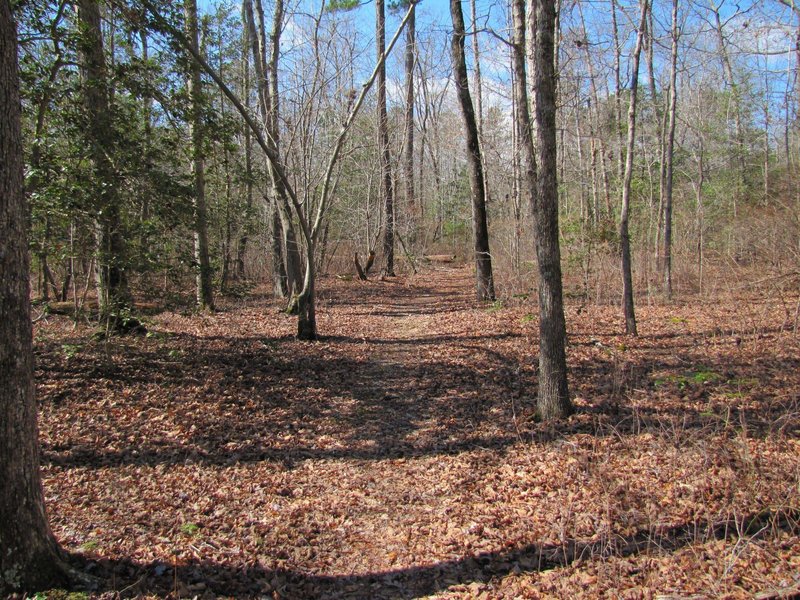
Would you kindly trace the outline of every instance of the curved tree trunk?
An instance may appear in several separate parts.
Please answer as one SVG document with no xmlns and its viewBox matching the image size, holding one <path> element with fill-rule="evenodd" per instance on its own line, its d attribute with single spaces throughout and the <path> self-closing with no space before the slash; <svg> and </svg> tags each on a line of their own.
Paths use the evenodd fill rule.
<svg viewBox="0 0 800 600">
<path fill-rule="evenodd" d="M 0 111 L 4 117 L 0 121 L 0 231 L 0 311 L 3 317 L 0 321 L 0 482 L 0 597 L 19 591 L 32 591 L 63 586 L 67 580 L 58 546 L 49 528 L 40 476 L 36 404 L 34 399 L 32 337 L 30 314 L 29 263 L 27 232 L 28 209 L 23 189 L 23 159 L 16 47 L 16 33 L 8 0 L 1 0 L 0 5 Z"/>
<path fill-rule="evenodd" d="M 477 297 L 479 301 L 494 300 L 495 294 L 488 234 L 483 170 L 476 118 L 468 86 L 468 76 L 465 57 L 465 29 L 462 9 L 460 0 L 450 0 L 450 8 L 454 31 L 451 41 L 451 51 L 456 89 L 466 132 L 467 154 L 472 200 L 472 214 L 477 283 Z"/>
</svg>

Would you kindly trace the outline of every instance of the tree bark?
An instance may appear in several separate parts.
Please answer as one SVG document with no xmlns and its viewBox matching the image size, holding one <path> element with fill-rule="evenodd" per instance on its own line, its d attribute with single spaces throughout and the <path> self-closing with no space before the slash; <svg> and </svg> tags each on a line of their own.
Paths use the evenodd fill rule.
<svg viewBox="0 0 800 600">
<path fill-rule="evenodd" d="M 383 249 L 386 274 L 394 277 L 394 228 L 395 222 L 394 199 L 388 129 L 388 121 L 386 91 L 386 71 L 384 62 L 379 69 L 376 83 L 377 91 L 377 134 L 379 150 L 381 195 L 383 201 L 385 222 L 384 226 Z M 376 55 L 378 61 L 385 54 L 385 11 L 384 0 L 376 0 Z"/>
<path fill-rule="evenodd" d="M 451 51 L 456 89 L 466 132 L 466 145 L 472 200 L 472 214 L 474 245 L 476 266 L 477 298 L 480 301 L 494 300 L 495 296 L 487 223 L 484 178 L 478 132 L 475 114 L 468 86 L 468 76 L 465 57 L 465 29 L 462 9 L 460 0 L 450 0 L 450 10 L 454 30 L 451 40 Z"/>
<path fill-rule="evenodd" d="M 36 402 L 34 397 L 32 339 L 30 312 L 29 258 L 27 235 L 28 209 L 23 187 L 23 156 L 16 40 L 16 33 L 9 0 L 1 0 L 0 5 L 0 114 L 0 205 L 0 305 L 0 454 L 0 592 L 0 596 L 22 591 L 32 591 L 64 586 L 67 582 L 60 551 L 48 525 L 40 473 Z"/>
<path fill-rule="evenodd" d="M 483 82 L 480 57 L 480 45 L 478 33 L 477 14 L 476 0 L 470 0 L 470 11 L 472 34 L 473 71 L 474 81 L 475 109 L 479 145 L 481 152 L 481 158 L 483 170 L 483 178 L 484 192 L 487 205 L 490 201 L 490 188 L 486 163 L 484 125 L 483 92 Z"/>
<path fill-rule="evenodd" d="M 417 206 L 415 183 L 414 158 L 414 135 L 415 131 L 414 118 L 415 89 L 414 82 L 414 73 L 416 58 L 416 40 L 415 13 L 413 13 L 406 26 L 405 65 L 406 86 L 405 93 L 405 113 L 404 117 L 405 125 L 404 169 L 405 189 L 405 198 L 407 210 L 417 217 L 420 213 Z"/>
<path fill-rule="evenodd" d="M 253 10 L 253 0 L 245 0 L 245 18 L 248 29 L 253 56 L 261 117 L 267 146 L 272 156 L 268 162 L 268 169 L 272 186 L 272 200 L 276 206 L 282 229 L 287 294 L 289 298 L 288 312 L 297 313 L 297 303 L 303 279 L 300 250 L 288 200 L 285 179 L 279 174 L 276 164 L 282 164 L 279 142 L 277 92 L 271 88 L 277 88 L 277 69 L 278 65 L 281 21 L 273 22 L 272 49 L 267 63 L 267 44 L 263 10 L 260 0 L 256 0 L 255 5 L 258 15 L 257 26 Z M 282 20 L 283 3 L 279 0 L 275 7 L 275 15 Z M 274 289 L 278 290 L 281 283 L 276 280 Z M 275 277 L 281 277 L 280 269 Z"/>
<path fill-rule="evenodd" d="M 196 279 L 196 299 L 198 308 L 202 311 L 214 311 L 214 305 L 212 283 L 212 273 L 209 256 L 207 225 L 207 209 L 205 193 L 205 173 L 204 138 L 202 112 L 202 95 L 200 69 L 196 62 L 190 61 L 188 84 L 191 106 L 190 129 L 192 148 L 192 170 L 194 190 L 194 249 L 197 272 Z M 199 52 L 199 39 L 196 0 L 185 0 L 184 4 L 186 36 L 194 51 Z"/>
<path fill-rule="evenodd" d="M 103 44 L 99 5 L 96 0 L 78 0 L 78 18 L 83 32 L 79 47 L 83 80 L 83 99 L 87 114 L 88 126 L 86 132 L 90 155 L 92 159 L 97 189 L 96 219 L 97 224 L 98 270 L 98 298 L 102 321 L 107 329 L 117 330 L 123 326 L 123 315 L 132 307 L 124 268 L 126 248 L 123 235 L 118 193 L 119 179 L 110 158 L 113 154 L 113 137 L 107 73 Z"/>
<path fill-rule="evenodd" d="M 246 278 L 245 261 L 249 239 L 250 223 L 254 197 L 254 180 L 252 154 L 252 135 L 247 126 L 243 123 L 242 130 L 244 141 L 243 145 L 245 166 L 245 219 L 241 229 L 237 245 L 236 262 L 236 277 L 241 280 Z M 250 62 L 248 58 L 249 48 L 248 38 L 249 34 L 249 27 L 243 27 L 242 36 L 241 62 L 243 95 L 246 101 L 250 99 L 252 89 L 251 80 Z"/>
<path fill-rule="evenodd" d="M 673 0 L 672 7 L 672 39 L 670 77 L 669 120 L 665 144 L 665 171 L 664 204 L 664 237 L 663 242 L 664 278 L 664 292 L 667 298 L 671 298 L 673 293 L 672 284 L 672 223 L 673 201 L 673 166 L 677 103 L 677 62 L 679 37 L 678 18 L 678 0 Z"/>
<path fill-rule="evenodd" d="M 614 59 L 615 103 L 616 129 L 618 143 L 617 146 L 617 169 L 618 181 L 622 180 L 624 171 L 624 166 L 623 153 L 624 151 L 623 142 L 621 95 L 622 88 L 621 81 L 621 46 L 617 16 L 617 0 L 611 0 L 611 12 L 614 52 Z"/>
<path fill-rule="evenodd" d="M 648 6 L 648 0 L 641 0 L 641 11 L 639 25 L 633 57 L 628 115 L 628 128 L 626 158 L 623 182 L 622 201 L 619 229 L 623 285 L 623 310 L 625 319 L 626 333 L 632 335 L 637 335 L 637 329 L 634 306 L 631 252 L 629 229 L 629 215 L 631 187 L 636 129 L 636 118 L 638 87 L 638 74 Z"/>
<path fill-rule="evenodd" d="M 536 26 L 528 29 L 536 32 L 535 40 L 529 40 L 534 46 L 535 74 L 532 86 L 535 94 L 537 145 L 537 158 L 536 189 L 533 201 L 534 236 L 539 274 L 539 382 L 537 410 L 541 418 L 546 420 L 566 417 L 575 410 L 569 398 L 565 349 L 566 337 L 566 326 L 564 314 L 558 219 L 557 143 L 555 45 L 556 4 L 554 0 L 537 0 L 535 12 Z M 515 0 L 515 24 L 521 1 Z M 515 32 L 524 31 L 524 27 L 520 24 L 515 27 Z"/>
</svg>

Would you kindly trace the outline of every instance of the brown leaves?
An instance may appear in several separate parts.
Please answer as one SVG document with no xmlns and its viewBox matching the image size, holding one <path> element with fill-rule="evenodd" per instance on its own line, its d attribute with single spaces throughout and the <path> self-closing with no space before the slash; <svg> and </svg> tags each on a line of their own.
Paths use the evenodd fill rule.
<svg viewBox="0 0 800 600">
<path fill-rule="evenodd" d="M 99 343 L 53 319 L 37 324 L 37 358 L 44 473 L 49 512 L 61 544 L 91 560 L 111 591 L 127 588 L 144 594 L 197 596 L 534 598 L 545 597 L 651 597 L 657 594 L 704 594 L 744 598 L 759 590 L 797 585 L 800 542 L 790 520 L 775 518 L 756 536 L 743 525 L 745 517 L 765 509 L 790 515 L 800 506 L 800 446 L 796 388 L 800 389 L 798 338 L 749 320 L 744 330 L 730 306 L 640 307 L 640 338 L 621 337 L 616 307 L 588 307 L 578 315 L 569 310 L 571 386 L 580 412 L 564 423 L 539 425 L 531 418 L 536 378 L 535 300 L 485 308 L 472 303 L 472 277 L 463 270 L 444 270 L 395 282 L 350 283 L 327 279 L 321 289 L 319 344 L 295 342 L 293 319 L 260 304 L 231 305 L 215 316 L 160 315 L 150 327 L 152 336 Z M 772 319 L 781 308 L 764 306 L 750 313 Z M 721 540 L 710 524 L 733 523 Z"/>
</svg>

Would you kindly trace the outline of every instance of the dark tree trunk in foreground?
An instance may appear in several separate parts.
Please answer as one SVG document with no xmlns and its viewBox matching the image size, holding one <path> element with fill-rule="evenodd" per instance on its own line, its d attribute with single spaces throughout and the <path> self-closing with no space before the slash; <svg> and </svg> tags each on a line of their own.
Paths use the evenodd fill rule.
<svg viewBox="0 0 800 600">
<path fill-rule="evenodd" d="M 376 83 L 377 89 L 377 131 L 380 156 L 381 186 L 381 193 L 384 204 L 384 215 L 385 219 L 383 245 L 386 274 L 394 277 L 394 197 L 388 129 L 388 118 L 386 100 L 386 73 L 385 62 L 380 65 Z M 385 51 L 385 11 L 384 0 L 376 0 L 376 56 L 379 61 Z"/>
<path fill-rule="evenodd" d="M 475 113 L 468 86 L 468 76 L 465 57 L 465 28 L 462 9 L 460 0 L 450 0 L 450 8 L 454 31 L 451 41 L 451 53 L 453 65 L 455 85 L 465 127 L 468 163 L 472 200 L 473 229 L 477 280 L 477 297 L 479 301 L 494 300 L 495 296 L 488 232 L 486 209 L 484 179 L 478 131 Z"/>
<path fill-rule="evenodd" d="M 16 52 L 16 33 L 8 0 L 0 0 L 0 140 L 0 274 L 0 425 L 0 597 L 16 591 L 33 591 L 66 585 L 66 580 L 58 546 L 48 526 L 40 477 L 36 403 L 34 397 L 27 230 L 28 215 L 23 187 L 23 155 L 20 124 L 20 108 Z"/>
<path fill-rule="evenodd" d="M 556 75 L 554 62 L 556 9 L 555 0 L 539 0 L 534 17 L 536 21 L 536 39 L 529 41 L 534 47 L 535 72 L 533 86 L 535 96 L 538 167 L 533 205 L 534 236 L 539 274 L 539 384 L 537 409 L 542 419 L 564 418 L 574 411 L 568 392 L 566 359 L 565 354 L 566 330 L 563 302 L 558 220 L 556 93 Z M 524 31 L 524 27 L 518 26 L 514 28 Z"/>
<path fill-rule="evenodd" d="M 107 70 L 105 60 L 99 5 L 96 0 L 79 0 L 77 4 L 82 37 L 79 47 L 83 79 L 83 97 L 87 115 L 88 126 L 86 134 L 93 165 L 97 197 L 96 208 L 97 220 L 98 270 L 98 293 L 102 318 L 108 328 L 117 329 L 124 325 L 123 316 L 128 310 L 131 304 L 124 267 L 125 261 L 125 248 L 118 194 L 119 183 L 115 168 L 110 158 L 114 153 Z"/>
</svg>

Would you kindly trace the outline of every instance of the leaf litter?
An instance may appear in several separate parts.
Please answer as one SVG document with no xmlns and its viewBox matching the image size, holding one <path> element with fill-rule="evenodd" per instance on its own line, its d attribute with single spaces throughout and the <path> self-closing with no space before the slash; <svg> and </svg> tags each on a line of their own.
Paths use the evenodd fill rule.
<svg viewBox="0 0 800 600">
<path fill-rule="evenodd" d="M 320 293 L 317 343 L 293 340 L 294 321 L 263 296 L 229 302 L 214 316 L 165 312 L 152 318 L 149 336 L 92 341 L 89 330 L 55 316 L 37 323 L 35 348 L 45 493 L 54 534 L 78 566 L 99 579 L 93 597 L 382 598 L 559 598 L 584 595 L 612 598 L 726 597 L 787 597 L 800 586 L 800 339 L 783 321 L 782 305 L 767 298 L 746 298 L 750 318 L 742 319 L 742 298 L 703 304 L 641 306 L 639 338 L 624 336 L 616 307 L 568 307 L 570 385 L 579 413 L 561 423 L 538 423 L 535 418 L 537 324 L 535 298 L 483 306 L 473 301 L 469 269 L 443 269 L 388 281 L 352 282 L 324 279 Z"/>
</svg>

